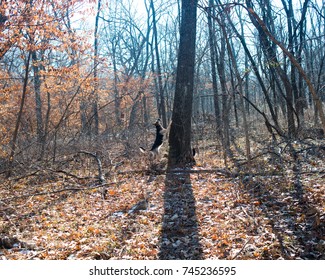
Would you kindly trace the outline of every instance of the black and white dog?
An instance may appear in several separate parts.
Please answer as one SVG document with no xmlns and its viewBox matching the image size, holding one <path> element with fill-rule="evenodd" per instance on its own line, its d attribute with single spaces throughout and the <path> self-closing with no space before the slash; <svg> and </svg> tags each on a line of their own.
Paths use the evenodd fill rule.
<svg viewBox="0 0 325 280">
<path fill-rule="evenodd" d="M 159 151 L 161 147 L 163 144 L 165 136 L 167 133 L 170 126 L 166 129 L 161 125 L 161 121 L 162 120 L 158 119 L 157 120 L 154 124 L 156 128 L 156 135 L 155 140 L 150 150 L 149 151 L 152 158 L 155 158 L 159 153 Z M 145 148 L 141 147 L 140 146 L 140 150 L 142 153 L 146 153 L 147 151 Z"/>
</svg>

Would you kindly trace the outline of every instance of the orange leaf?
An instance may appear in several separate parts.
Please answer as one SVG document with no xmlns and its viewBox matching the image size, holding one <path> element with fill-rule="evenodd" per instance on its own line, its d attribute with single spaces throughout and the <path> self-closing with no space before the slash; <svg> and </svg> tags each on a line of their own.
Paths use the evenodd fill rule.
<svg viewBox="0 0 325 280">
<path fill-rule="evenodd" d="M 113 196 L 117 194 L 118 193 L 114 190 L 109 190 L 108 192 L 110 196 Z"/>
</svg>

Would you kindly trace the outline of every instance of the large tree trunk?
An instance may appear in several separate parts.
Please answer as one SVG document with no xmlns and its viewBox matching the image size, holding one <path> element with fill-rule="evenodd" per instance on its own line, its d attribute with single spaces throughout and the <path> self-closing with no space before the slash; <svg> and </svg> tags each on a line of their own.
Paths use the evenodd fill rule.
<svg viewBox="0 0 325 280">
<path fill-rule="evenodd" d="M 197 4 L 198 0 L 182 0 L 182 14 L 180 32 L 180 44 L 179 48 L 176 81 L 175 95 L 173 107 L 172 121 L 169 142 L 170 148 L 168 162 L 169 167 L 180 165 L 184 165 L 194 162 L 191 146 L 191 125 L 192 107 L 194 83 L 195 48 L 196 32 L 196 22 Z"/>
</svg>

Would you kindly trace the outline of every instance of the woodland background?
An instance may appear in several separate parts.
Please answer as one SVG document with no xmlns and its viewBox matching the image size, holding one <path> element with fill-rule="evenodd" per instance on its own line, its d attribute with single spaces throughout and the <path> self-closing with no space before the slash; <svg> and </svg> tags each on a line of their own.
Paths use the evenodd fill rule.
<svg viewBox="0 0 325 280">
<path fill-rule="evenodd" d="M 154 161 L 139 153 L 139 146 L 150 148 L 155 134 L 153 123 L 159 116 L 165 128 L 170 123 L 174 101 L 179 42 L 181 18 L 184 7 L 180 1 L 142 0 L 62 0 L 1 0 L 0 11 L 0 258 L 8 259 L 325 259 L 325 169 L 324 114 L 325 86 L 325 1 L 261 0 L 232 1 L 200 0 L 197 6 L 196 53 L 191 123 L 191 145 L 196 149 L 195 166 L 168 168 L 168 143 L 164 144 L 162 156 Z"/>
</svg>

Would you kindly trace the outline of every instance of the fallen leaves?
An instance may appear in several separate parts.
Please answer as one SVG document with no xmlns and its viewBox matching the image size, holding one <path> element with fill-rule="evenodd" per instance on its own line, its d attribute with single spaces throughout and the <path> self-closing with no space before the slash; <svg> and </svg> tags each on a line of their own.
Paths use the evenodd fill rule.
<svg viewBox="0 0 325 280">
<path fill-rule="evenodd" d="M 246 170 L 239 171 L 232 169 L 238 175 L 230 178 L 227 173 L 201 172 L 201 168 L 216 168 L 204 162 L 199 163 L 194 172 L 175 173 L 167 179 L 164 174 L 123 173 L 114 175 L 116 183 L 108 186 L 105 200 L 96 189 L 87 189 L 89 180 L 65 176 L 56 176 L 39 172 L 8 183 L 4 181 L 0 188 L 2 198 L 16 198 L 11 200 L 1 200 L 0 238 L 15 238 L 17 244 L 34 244 L 34 248 L 18 245 L 11 248 L 1 248 L 0 258 L 10 259 L 158 259 L 161 255 L 162 246 L 181 253 L 183 257 L 192 258 L 199 256 L 206 259 L 324 259 L 325 237 L 324 221 L 325 179 L 315 172 L 309 173 L 309 170 L 319 169 L 323 163 L 317 158 L 302 162 L 301 167 L 302 172 L 297 179 L 297 171 L 292 171 L 275 160 L 273 169 L 268 158 L 263 158 L 260 163 L 257 158 L 251 165 L 245 164 Z M 288 166 L 292 166 L 287 155 Z M 254 170 L 254 176 L 247 172 Z M 69 191 L 61 192 L 65 187 Z"/>
</svg>

